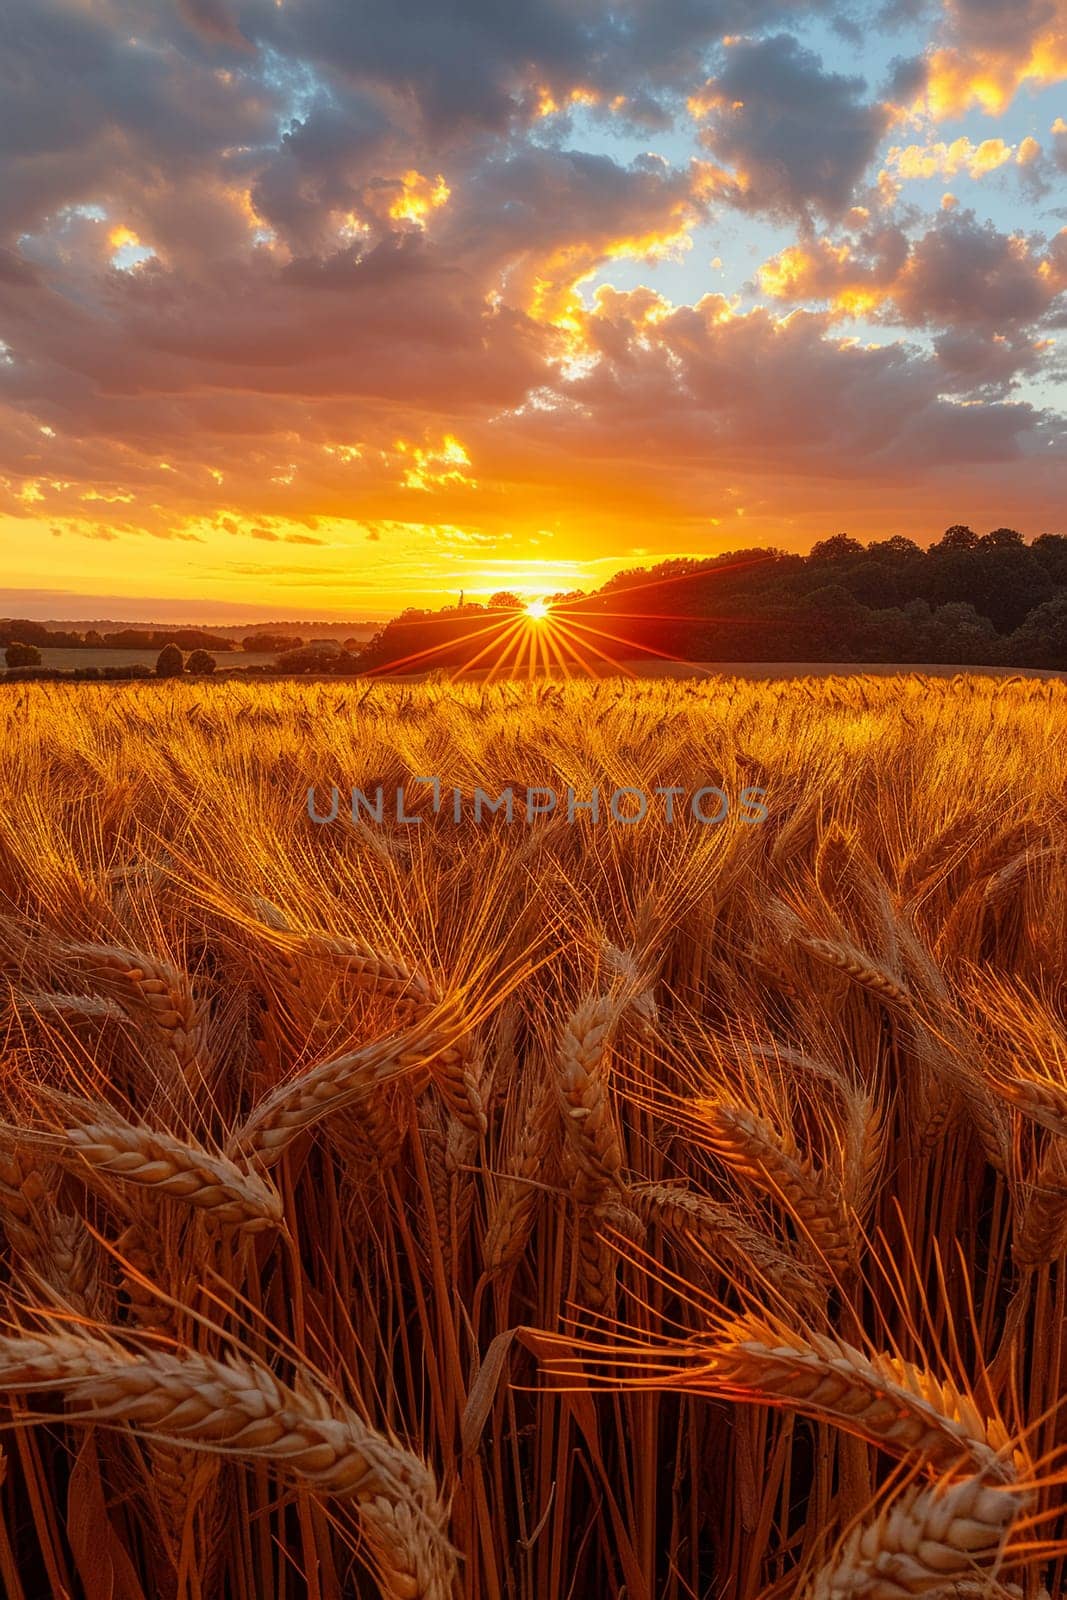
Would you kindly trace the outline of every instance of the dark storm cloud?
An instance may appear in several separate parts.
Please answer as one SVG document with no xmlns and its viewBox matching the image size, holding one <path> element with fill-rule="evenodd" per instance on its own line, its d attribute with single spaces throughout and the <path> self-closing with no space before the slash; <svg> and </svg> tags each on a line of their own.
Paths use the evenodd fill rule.
<svg viewBox="0 0 1067 1600">
<path fill-rule="evenodd" d="M 626 167 L 600 154 L 528 147 L 502 159 L 492 159 L 478 170 L 475 181 L 460 189 L 442 220 L 441 241 L 458 259 L 476 265 L 481 274 L 507 270 L 509 285 L 521 304 L 526 298 L 519 286 L 532 275 L 546 277 L 550 287 L 560 287 L 611 252 L 621 253 L 628 244 L 640 255 L 640 241 L 647 240 L 650 248 L 705 212 L 704 202 L 695 194 L 692 176 L 655 157 L 643 157 Z"/>
<path fill-rule="evenodd" d="M 361 220 L 373 214 L 374 189 L 388 182 L 389 173 L 401 174 L 414 160 L 414 153 L 393 127 L 385 107 L 355 90 L 340 105 L 324 97 L 289 128 L 258 172 L 252 188 L 252 200 L 258 214 L 297 252 L 317 251 L 327 246 L 324 233 L 333 214 L 350 214 Z"/>
<path fill-rule="evenodd" d="M 946 9 L 948 23 L 957 44 L 962 48 L 1000 56 L 1019 55 L 1038 37 L 1056 24 L 1060 13 L 1056 0 L 1012 0 L 1012 4 L 1005 4 L 1003 0 L 952 0 Z"/>
<path fill-rule="evenodd" d="M 1002 395 L 1008 393 L 1020 376 L 1036 374 L 1042 369 L 1044 354 L 1039 342 L 1022 333 L 1003 334 L 979 329 L 950 329 L 934 339 L 935 354 L 946 375 L 946 386 L 959 393 L 972 394 L 981 391 Z"/>
<path fill-rule="evenodd" d="M 897 57 L 891 62 L 886 89 L 887 98 L 897 103 L 910 103 L 922 92 L 926 84 L 929 68 L 927 61 L 921 56 Z"/>
<path fill-rule="evenodd" d="M 790 36 L 780 34 L 767 39 L 737 42 L 726 51 L 723 70 L 708 83 L 703 98 L 709 107 L 701 138 L 713 155 L 731 164 L 737 176 L 734 202 L 746 209 L 802 216 L 814 210 L 829 218 L 839 215 L 850 205 L 855 187 L 873 159 L 889 119 L 884 107 L 866 102 L 864 80 L 824 70 L 818 57 Z"/>
<path fill-rule="evenodd" d="M 29 286 L 39 282 L 39 275 L 31 263 L 12 250 L 0 249 L 0 283 Z"/>
<path fill-rule="evenodd" d="M 925 108 L 939 119 L 958 116 L 975 103 L 988 113 L 1002 112 L 1025 83 L 1039 86 L 1059 81 L 1067 70 L 1067 5 L 1064 0 L 1014 0 L 1010 5 L 998 0 L 948 0 L 928 54 L 929 71 L 925 97 Z"/>
</svg>

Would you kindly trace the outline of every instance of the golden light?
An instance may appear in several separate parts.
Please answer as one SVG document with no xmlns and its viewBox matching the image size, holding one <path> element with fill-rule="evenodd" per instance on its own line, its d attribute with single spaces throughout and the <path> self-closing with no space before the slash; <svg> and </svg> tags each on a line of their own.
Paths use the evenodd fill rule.
<svg viewBox="0 0 1067 1600">
<path fill-rule="evenodd" d="M 538 622 L 545 620 L 548 615 L 549 607 L 544 599 L 534 599 L 527 602 L 525 606 L 526 615 L 530 620 Z"/>
</svg>

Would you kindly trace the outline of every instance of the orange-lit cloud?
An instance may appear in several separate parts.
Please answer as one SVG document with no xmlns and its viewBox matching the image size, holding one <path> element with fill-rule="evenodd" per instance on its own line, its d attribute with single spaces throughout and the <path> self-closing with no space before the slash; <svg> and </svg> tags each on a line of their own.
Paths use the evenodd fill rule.
<svg viewBox="0 0 1067 1600">
<path fill-rule="evenodd" d="M 546 86 L 538 86 L 536 90 L 536 114 L 538 118 L 550 117 L 575 106 L 591 107 L 601 103 L 602 95 L 595 89 L 577 84 L 564 93 L 561 100 Z"/>
<path fill-rule="evenodd" d="M 979 178 L 1018 158 L 1018 150 L 1000 138 L 989 138 L 977 144 L 962 136 L 949 143 L 941 142 L 891 147 L 886 157 L 886 164 L 896 177 L 905 181 L 936 176 L 951 177 L 963 171 L 972 178 Z M 1030 148 L 1037 143 L 1031 139 L 1024 142 L 1028 151 L 1021 160 L 1031 159 Z"/>
<path fill-rule="evenodd" d="M 944 40 L 929 51 L 925 65 L 925 81 L 912 106 L 939 121 L 961 115 L 974 106 L 988 115 L 1002 114 L 1023 86 L 1036 90 L 1067 78 L 1067 0 L 1018 0 L 1014 5 L 990 6 L 983 0 L 947 0 L 944 17 Z"/>
<path fill-rule="evenodd" d="M 401 192 L 389 205 L 388 214 L 393 220 L 413 223 L 421 227 L 431 212 L 446 204 L 450 197 L 451 191 L 443 176 L 439 174 L 432 180 L 413 170 L 408 170 L 399 181 Z"/>
<path fill-rule="evenodd" d="M 915 241 L 893 228 L 864 237 L 857 246 L 820 239 L 786 250 L 759 269 L 758 285 L 769 298 L 794 304 L 823 304 L 832 319 L 859 319 L 935 330 L 934 349 L 947 387 L 965 392 L 969 386 L 1006 394 L 1021 375 L 1037 372 L 1054 346 L 1054 339 L 1041 336 L 1040 328 L 1067 289 L 1067 228 L 1044 249 L 1024 238 L 979 225 L 973 214 L 944 204 L 938 222 Z"/>
<path fill-rule="evenodd" d="M 471 460 L 464 446 L 452 435 L 446 434 L 437 448 L 424 448 L 403 440 L 397 441 L 396 448 L 399 455 L 409 459 L 410 464 L 404 467 L 400 481 L 404 488 L 426 492 L 437 486 L 460 484 L 476 489 L 477 481 L 470 473 Z"/>
</svg>

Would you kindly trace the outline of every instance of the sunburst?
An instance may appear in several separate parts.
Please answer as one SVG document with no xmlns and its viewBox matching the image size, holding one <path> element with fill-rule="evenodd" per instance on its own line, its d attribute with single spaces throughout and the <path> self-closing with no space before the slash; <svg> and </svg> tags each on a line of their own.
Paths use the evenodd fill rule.
<svg viewBox="0 0 1067 1600">
<path fill-rule="evenodd" d="M 431 668 L 444 657 L 448 662 L 453 680 L 478 671 L 489 681 L 503 677 L 531 677 L 545 673 L 584 677 L 619 671 L 630 678 L 637 675 L 625 659 L 627 655 L 666 662 L 684 662 L 694 672 L 706 671 L 694 662 L 640 641 L 629 631 L 642 622 L 660 620 L 684 623 L 695 621 L 693 613 L 637 609 L 632 602 L 654 590 L 660 594 L 710 574 L 690 571 L 627 586 L 615 594 L 553 599 L 537 597 L 482 612 L 483 620 L 460 613 L 397 623 L 398 628 L 431 626 L 445 635 L 438 642 L 369 669 L 374 675 Z M 721 574 L 768 558 L 742 559 L 717 569 Z M 464 659 L 457 663 L 457 628 L 461 630 Z M 705 624 L 719 620 L 707 611 L 699 619 Z"/>
</svg>

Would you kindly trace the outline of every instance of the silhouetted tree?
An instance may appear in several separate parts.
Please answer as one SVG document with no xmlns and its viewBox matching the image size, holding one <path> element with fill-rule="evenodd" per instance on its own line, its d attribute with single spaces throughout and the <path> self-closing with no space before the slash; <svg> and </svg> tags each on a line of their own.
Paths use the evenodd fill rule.
<svg viewBox="0 0 1067 1600">
<path fill-rule="evenodd" d="M 1054 583 L 1067 586 L 1067 536 L 1062 535 L 1044 534 L 1037 538 L 1030 547 L 1031 553 L 1042 566 Z"/>
<path fill-rule="evenodd" d="M 14 618 L 0 619 L 0 644 L 17 642 L 47 646 L 50 641 L 49 631 L 44 625 L 28 619 Z"/>
<path fill-rule="evenodd" d="M 171 678 L 183 675 L 184 665 L 182 653 L 178 645 L 172 643 L 164 646 L 159 653 L 154 671 L 159 678 Z"/>
<path fill-rule="evenodd" d="M 864 546 L 844 534 L 819 542 L 808 556 L 760 548 L 726 552 L 711 558 L 676 557 L 650 567 L 618 571 L 593 593 L 553 596 L 554 609 L 576 626 L 572 638 L 592 641 L 612 659 L 766 660 L 925 661 L 1050 665 L 1058 644 L 1058 614 L 1043 609 L 1067 588 L 1067 538 L 1046 534 L 1029 546 L 1013 529 L 997 529 L 980 539 L 970 528 L 956 524 L 928 551 L 900 535 Z M 482 654 L 488 641 L 485 624 L 496 610 L 502 631 L 507 628 L 505 599 L 518 599 L 502 590 L 485 606 L 450 607 L 436 612 L 410 609 L 380 630 L 361 654 L 361 664 L 422 673 L 439 665 L 454 669 Z M 582 623 L 599 632 L 582 635 Z"/>
<path fill-rule="evenodd" d="M 41 652 L 36 646 L 18 641 L 8 645 L 5 650 L 5 661 L 8 667 L 17 668 L 39 666 L 41 662 Z"/>
<path fill-rule="evenodd" d="M 1012 664 L 1062 670 L 1067 669 L 1067 593 L 1061 593 L 1033 610 L 1007 640 L 1005 653 Z"/>
<path fill-rule="evenodd" d="M 190 655 L 186 664 L 186 669 L 190 674 L 204 675 L 214 673 L 217 664 L 215 658 L 204 649 L 196 649 Z"/>
<path fill-rule="evenodd" d="M 932 548 L 943 550 L 971 550 L 977 547 L 979 542 L 978 537 L 971 528 L 965 525 L 956 524 L 949 527 L 945 532 L 941 540 Z"/>
<path fill-rule="evenodd" d="M 279 671 L 300 674 L 350 674 L 358 671 L 361 663 L 356 657 L 338 646 L 335 641 L 318 641 L 293 650 L 286 651 L 279 655 L 275 664 Z"/>
<path fill-rule="evenodd" d="M 924 553 L 921 547 L 914 541 L 902 535 L 896 535 L 882 541 L 876 541 L 867 546 L 866 552 L 868 556 L 881 558 L 882 557 L 903 561 L 911 560 L 917 557 L 921 559 Z"/>
<path fill-rule="evenodd" d="M 928 629 L 929 659 L 940 663 L 983 664 L 992 660 L 998 636 L 995 628 L 990 620 L 976 611 L 969 602 L 951 602 L 937 608 L 934 612 Z"/>
<path fill-rule="evenodd" d="M 838 534 L 827 539 L 814 543 L 809 558 L 812 562 L 839 561 L 864 556 L 865 552 L 863 545 L 856 540 L 844 534 Z"/>
</svg>

